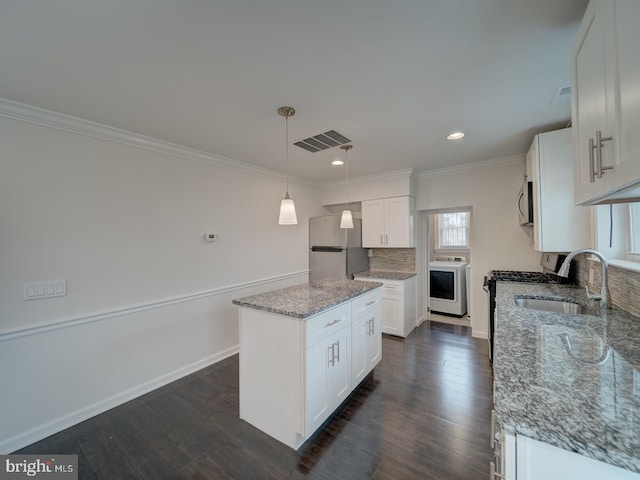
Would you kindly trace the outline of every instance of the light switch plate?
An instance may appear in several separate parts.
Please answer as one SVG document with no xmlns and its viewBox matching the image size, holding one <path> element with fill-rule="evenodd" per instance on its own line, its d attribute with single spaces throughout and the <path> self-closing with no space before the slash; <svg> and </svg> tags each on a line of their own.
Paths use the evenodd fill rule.
<svg viewBox="0 0 640 480">
<path fill-rule="evenodd" d="M 54 281 L 32 282 L 23 285 L 23 299 L 26 301 L 57 297 L 66 296 L 67 286 L 67 280 L 56 280 Z"/>
</svg>

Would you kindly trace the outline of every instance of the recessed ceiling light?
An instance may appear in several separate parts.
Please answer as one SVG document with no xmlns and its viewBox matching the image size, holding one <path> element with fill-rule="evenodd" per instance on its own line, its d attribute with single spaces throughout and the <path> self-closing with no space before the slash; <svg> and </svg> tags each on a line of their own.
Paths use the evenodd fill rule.
<svg viewBox="0 0 640 480">
<path fill-rule="evenodd" d="M 454 132 L 453 132 L 446 137 L 449 140 L 457 140 L 463 138 L 465 135 L 465 133 L 461 131 L 456 131 Z"/>
<path fill-rule="evenodd" d="M 338 159 L 336 159 L 331 161 L 331 165 L 336 166 L 340 166 L 344 165 L 344 160 Z"/>
</svg>

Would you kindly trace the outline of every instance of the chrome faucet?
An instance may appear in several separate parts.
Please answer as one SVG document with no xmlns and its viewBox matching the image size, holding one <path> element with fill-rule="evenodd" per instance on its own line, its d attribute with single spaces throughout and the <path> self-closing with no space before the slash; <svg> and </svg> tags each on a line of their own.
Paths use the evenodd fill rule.
<svg viewBox="0 0 640 480">
<path fill-rule="evenodd" d="M 568 254 L 558 272 L 558 276 L 567 277 L 568 278 L 571 260 L 578 254 L 591 254 L 597 256 L 600 261 L 602 269 L 601 272 L 601 280 L 602 282 L 600 295 L 590 294 L 587 286 L 587 296 L 589 299 L 598 300 L 601 309 L 606 309 L 608 306 L 608 264 L 605 257 L 598 251 L 591 249 L 579 249 L 581 250 L 576 250 Z"/>
</svg>

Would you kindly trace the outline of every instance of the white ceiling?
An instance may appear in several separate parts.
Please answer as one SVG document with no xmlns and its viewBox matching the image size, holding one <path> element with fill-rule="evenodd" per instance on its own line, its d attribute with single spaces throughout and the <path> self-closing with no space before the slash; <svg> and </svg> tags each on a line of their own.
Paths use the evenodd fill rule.
<svg viewBox="0 0 640 480">
<path fill-rule="evenodd" d="M 280 105 L 292 105 L 298 112 L 289 122 L 291 141 L 333 128 L 350 136 L 355 147 L 349 154 L 351 176 L 362 176 L 409 168 L 421 171 L 525 153 L 535 133 L 563 126 L 570 118 L 570 105 L 551 105 L 558 88 L 570 84 L 570 52 L 587 0 L 86 0 L 3 0 L 0 5 L 0 96 L 169 141 L 217 155 L 277 170 L 284 170 L 284 119 L 275 112 Z M 343 169 L 329 166 L 329 160 L 343 153 L 336 148 L 314 154 L 290 147 L 291 175 L 315 181 L 333 181 L 343 177 Z M 450 142 L 444 138 L 452 129 L 464 129 L 468 134 L 462 141 Z"/>
</svg>

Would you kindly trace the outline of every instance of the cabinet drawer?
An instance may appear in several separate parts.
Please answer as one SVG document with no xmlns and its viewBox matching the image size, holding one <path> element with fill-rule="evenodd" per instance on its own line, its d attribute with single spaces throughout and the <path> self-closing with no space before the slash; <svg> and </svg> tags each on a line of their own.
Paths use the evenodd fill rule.
<svg viewBox="0 0 640 480">
<path fill-rule="evenodd" d="M 387 292 L 390 293 L 394 293 L 403 294 L 405 281 L 403 280 L 394 280 L 384 279 L 369 277 L 358 277 L 356 274 L 354 277 L 355 280 L 364 281 L 383 283 L 383 287 L 379 290 L 383 293 Z"/>
<path fill-rule="evenodd" d="M 324 338 L 331 335 L 345 327 L 350 326 L 351 320 L 351 302 L 345 302 L 345 304 L 340 305 L 317 315 L 309 318 L 305 322 L 305 349 L 313 345 Z"/>
<path fill-rule="evenodd" d="M 382 293 L 389 293 L 404 294 L 404 281 L 392 280 L 380 280 L 383 282 Z"/>
<path fill-rule="evenodd" d="M 354 318 L 364 311 L 368 309 L 375 308 L 380 308 L 381 301 L 380 294 L 381 289 L 377 289 L 357 297 L 353 299 L 352 304 L 352 318 Z"/>
</svg>

